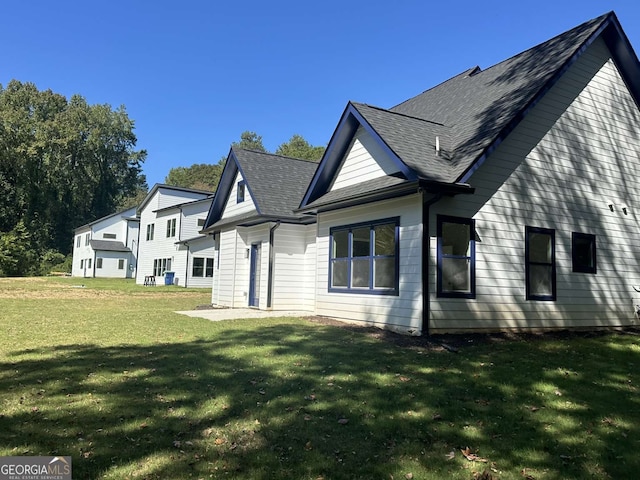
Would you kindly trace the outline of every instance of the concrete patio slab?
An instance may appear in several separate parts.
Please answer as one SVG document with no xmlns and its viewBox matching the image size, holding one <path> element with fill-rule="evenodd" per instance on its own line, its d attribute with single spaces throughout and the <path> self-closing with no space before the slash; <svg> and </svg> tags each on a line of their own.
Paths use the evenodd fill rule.
<svg viewBox="0 0 640 480">
<path fill-rule="evenodd" d="M 275 317 L 306 317 L 313 316 L 313 312 L 303 311 L 266 311 L 257 309 L 243 308 L 214 308 L 212 309 L 206 309 L 186 311 L 177 311 L 176 313 L 197 318 L 203 318 L 212 321 L 219 321 L 235 319 L 268 318 Z"/>
</svg>

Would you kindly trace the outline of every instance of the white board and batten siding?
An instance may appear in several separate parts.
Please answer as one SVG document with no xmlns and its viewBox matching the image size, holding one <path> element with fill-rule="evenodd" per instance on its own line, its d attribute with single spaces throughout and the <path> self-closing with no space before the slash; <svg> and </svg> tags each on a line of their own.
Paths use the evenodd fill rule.
<svg viewBox="0 0 640 480">
<path fill-rule="evenodd" d="M 359 183 L 397 173 L 399 170 L 393 161 L 380 145 L 363 127 L 359 127 L 355 134 L 347 153 L 340 167 L 330 190 L 331 191 L 351 186 Z"/>
<path fill-rule="evenodd" d="M 421 262 L 422 231 L 421 218 L 421 196 L 417 194 L 397 199 L 389 200 L 318 215 L 316 269 L 316 314 L 383 327 L 407 334 L 420 335 L 422 326 L 422 297 Z M 351 292 L 337 293 L 328 291 L 329 272 L 330 228 L 378 220 L 393 217 L 400 217 L 399 246 L 399 296 L 385 295 L 359 294 Z"/>
<path fill-rule="evenodd" d="M 234 181 L 233 186 L 225 204 L 221 218 L 223 219 L 230 218 L 243 214 L 250 213 L 256 211 L 255 205 L 248 188 L 245 185 L 244 201 L 237 203 L 238 184 L 244 180 L 240 172 L 238 172 Z"/>
<path fill-rule="evenodd" d="M 640 284 L 640 202 L 637 197 L 637 180 L 640 176 L 640 114 L 603 42 L 599 41 L 591 46 L 468 181 L 477 188 L 475 195 L 445 200 L 432 207 L 431 232 L 435 232 L 435 213 L 476 219 L 476 283 L 477 295 L 475 299 L 445 299 L 436 297 L 436 240 L 432 239 L 430 279 L 430 324 L 432 332 L 440 331 L 571 328 L 628 325 L 636 322 L 633 303 L 640 303 L 640 296 L 631 286 Z M 557 301 L 527 301 L 525 289 L 525 226 L 546 228 L 555 230 Z M 571 232 L 596 235 L 597 257 L 597 274 L 572 272 Z"/>
</svg>

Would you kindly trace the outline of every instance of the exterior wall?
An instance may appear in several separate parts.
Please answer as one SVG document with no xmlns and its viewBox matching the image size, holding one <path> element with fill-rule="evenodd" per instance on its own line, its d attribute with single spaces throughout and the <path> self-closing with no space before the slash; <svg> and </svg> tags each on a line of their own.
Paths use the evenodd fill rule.
<svg viewBox="0 0 640 480">
<path fill-rule="evenodd" d="M 92 248 L 88 245 L 87 238 L 91 239 L 91 227 L 88 226 L 84 228 L 76 230 L 73 242 L 72 275 L 74 277 L 92 277 L 93 273 L 92 269 L 86 269 L 86 261 L 91 258 L 92 268 L 93 266 L 93 259 L 94 253 Z M 80 246 L 77 242 L 78 237 L 80 237 Z"/>
<path fill-rule="evenodd" d="M 249 299 L 250 249 L 252 244 L 261 243 L 260 284 L 258 309 L 266 309 L 267 293 L 267 284 L 269 253 L 269 225 L 260 225 L 253 227 L 244 227 L 230 228 L 220 232 L 218 268 L 214 272 L 212 299 L 213 304 L 230 307 L 247 307 Z"/>
<path fill-rule="evenodd" d="M 215 261 L 215 251 L 212 237 L 208 236 L 190 243 L 186 260 L 186 271 L 182 274 L 183 278 L 186 275 L 188 287 L 199 288 L 211 288 L 213 284 L 213 276 L 207 276 L 206 269 L 206 259 L 214 260 L 214 273 L 216 268 Z M 203 276 L 193 276 L 193 268 L 194 258 L 201 258 L 205 259 Z"/>
<path fill-rule="evenodd" d="M 430 230 L 432 237 L 436 230 L 435 215 L 439 213 L 476 219 L 476 282 L 477 294 L 475 299 L 446 299 L 436 297 L 436 238 L 431 238 L 430 285 L 430 325 L 433 332 L 485 329 L 498 330 L 510 328 L 570 328 L 627 325 L 636 321 L 633 304 L 640 301 L 632 286 L 640 284 L 640 205 L 636 199 L 636 182 L 640 175 L 640 113 L 602 42 L 596 42 L 568 71 L 469 181 L 476 189 L 476 194 L 445 200 L 433 206 Z M 525 226 L 555 229 L 557 301 L 527 301 L 525 289 Z M 597 274 L 572 273 L 571 239 L 572 231 L 596 235 L 597 255 Z"/>
<path fill-rule="evenodd" d="M 256 210 L 254 202 L 250 194 L 249 189 L 245 187 L 245 194 L 244 201 L 237 204 L 238 183 L 244 180 L 240 172 L 238 172 L 235 179 L 221 217 L 223 219 L 233 217 L 238 215 L 252 212 Z"/>
<path fill-rule="evenodd" d="M 139 224 L 134 220 L 127 220 L 136 216 L 136 209 L 135 207 L 118 214 L 106 217 L 76 230 L 73 243 L 72 277 L 101 277 L 130 278 L 135 275 L 135 271 Z M 87 234 L 90 240 L 104 240 L 121 242 L 131 250 L 131 252 L 95 252 L 87 242 Z M 101 269 L 95 269 L 95 263 L 96 258 L 124 259 L 125 269 L 117 269 L 117 260 L 113 271 L 105 266 Z M 87 269 L 86 262 L 91 259 L 91 267 Z M 80 235 L 80 247 L 77 246 L 77 239 Z M 83 267 L 79 268 L 82 260 Z"/>
<path fill-rule="evenodd" d="M 315 283 L 315 225 L 298 225 L 282 224 L 275 230 L 274 241 L 273 284 L 272 303 L 272 310 L 297 310 L 314 311 L 313 290 Z"/>
<path fill-rule="evenodd" d="M 333 212 L 318 214 L 316 269 L 316 314 L 360 322 L 416 335 L 421 334 L 422 320 L 421 248 L 422 242 L 422 233 L 421 196 L 417 194 L 398 199 L 383 201 Z M 347 225 L 383 219 L 391 217 L 400 217 L 399 254 L 399 296 L 349 293 L 329 293 L 328 288 L 330 227 Z"/>
<path fill-rule="evenodd" d="M 96 277 L 105 278 L 127 278 L 129 270 L 129 262 L 132 255 L 128 252 L 98 251 L 95 254 L 94 266 L 93 264 L 92 269 Z M 98 269 L 98 259 L 102 259 L 102 267 Z M 124 268 L 120 269 L 118 268 L 121 259 Z"/>
<path fill-rule="evenodd" d="M 330 190 L 335 190 L 398 172 L 399 170 L 393 161 L 384 151 L 375 139 L 365 130 L 360 126 L 354 136 L 354 138 Z"/>
<path fill-rule="evenodd" d="M 143 284 L 145 276 L 154 274 L 154 259 L 171 259 L 171 267 L 170 271 L 174 272 L 174 284 L 185 287 L 211 286 L 210 279 L 192 277 L 192 245 L 188 247 L 178 242 L 196 237 L 198 233 L 197 220 L 206 215 L 211 202 L 198 202 L 194 205 L 185 205 L 182 209 L 177 206 L 187 202 L 202 199 L 205 195 L 201 193 L 175 191 L 160 187 L 144 206 L 140 212 L 139 256 L 136 283 Z M 213 239 L 209 237 L 195 241 L 195 247 L 199 253 L 198 256 L 207 256 L 212 257 L 214 252 Z M 147 240 L 147 228 L 149 224 L 154 224 L 154 233 L 153 240 Z M 175 219 L 176 225 L 175 232 L 167 232 L 167 222 Z M 164 276 L 156 276 L 156 285 L 164 285 Z M 177 208 L 167 208 L 175 205 Z M 158 207 L 165 210 L 158 211 Z"/>
</svg>

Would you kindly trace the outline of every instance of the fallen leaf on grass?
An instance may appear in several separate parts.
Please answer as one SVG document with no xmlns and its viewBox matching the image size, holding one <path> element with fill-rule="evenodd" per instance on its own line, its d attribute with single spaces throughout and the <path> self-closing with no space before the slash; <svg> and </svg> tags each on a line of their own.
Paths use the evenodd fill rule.
<svg viewBox="0 0 640 480">
<path fill-rule="evenodd" d="M 472 453 L 469 447 L 465 447 L 467 448 L 460 450 L 463 455 L 466 459 L 470 461 L 486 463 L 488 460 L 484 458 L 480 457 L 474 453 Z"/>
<path fill-rule="evenodd" d="M 304 449 L 307 451 L 309 451 L 313 449 L 311 441 L 309 441 L 305 444 Z"/>
<path fill-rule="evenodd" d="M 214 440 L 215 445 L 221 445 L 225 443 L 225 440 L 222 438 L 219 437 Z"/>
<path fill-rule="evenodd" d="M 437 413 L 432 416 L 432 420 L 441 420 L 442 418 L 441 414 L 440 414 Z"/>
<path fill-rule="evenodd" d="M 535 477 L 534 477 L 526 472 L 526 469 L 523 469 L 521 472 L 521 474 L 524 478 L 526 480 L 535 480 Z"/>
<path fill-rule="evenodd" d="M 446 456 L 447 460 L 453 460 L 455 457 L 455 450 L 451 450 Z"/>
<path fill-rule="evenodd" d="M 473 473 L 473 479 L 476 480 L 497 480 L 497 477 L 496 477 L 490 472 L 486 470 L 485 469 L 482 473 L 476 472 Z"/>
<path fill-rule="evenodd" d="M 340 418 L 339 420 L 338 418 L 338 423 L 342 425 L 346 425 L 349 421 L 348 419 L 344 418 Z"/>
</svg>

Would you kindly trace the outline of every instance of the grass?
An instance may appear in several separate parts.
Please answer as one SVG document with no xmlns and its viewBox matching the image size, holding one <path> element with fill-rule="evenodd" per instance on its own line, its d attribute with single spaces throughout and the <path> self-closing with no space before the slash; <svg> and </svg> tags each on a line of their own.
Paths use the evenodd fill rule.
<svg viewBox="0 0 640 480">
<path fill-rule="evenodd" d="M 334 327 L 288 318 L 210 322 L 172 313 L 209 302 L 209 291 L 166 287 L 144 288 L 125 281 L 85 279 L 83 289 L 76 278 L 0 279 L 0 455 L 72 455 L 74 479 L 181 479 L 185 478 L 286 479 L 469 479 L 477 477 L 507 479 L 632 478 L 638 477 L 640 437 L 640 336 L 615 333 L 585 338 L 490 343 L 462 348 L 458 353 L 395 345 L 359 329 Z"/>
</svg>

